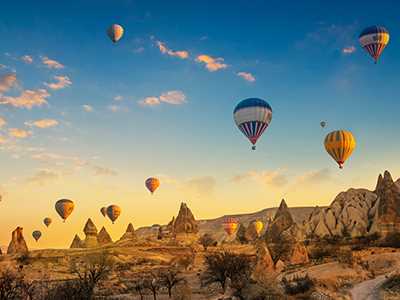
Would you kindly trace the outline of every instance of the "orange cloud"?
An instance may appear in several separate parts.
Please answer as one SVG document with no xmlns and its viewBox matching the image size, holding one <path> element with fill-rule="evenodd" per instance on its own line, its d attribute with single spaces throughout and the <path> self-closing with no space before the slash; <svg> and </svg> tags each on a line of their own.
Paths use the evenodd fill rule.
<svg viewBox="0 0 400 300">
<path fill-rule="evenodd" d="M 183 50 L 179 51 L 174 51 L 168 48 L 165 43 L 161 42 L 162 41 L 157 41 L 156 43 L 161 53 L 176 57 L 183 59 L 187 59 L 189 56 L 189 55 L 188 51 Z"/>
<path fill-rule="evenodd" d="M 83 110 L 86 112 L 92 112 L 93 111 L 93 107 L 89 105 L 86 104 L 82 106 Z"/>
<path fill-rule="evenodd" d="M 33 60 L 32 56 L 28 55 L 25 55 L 21 57 L 21 60 L 26 63 L 29 64 L 30 64 L 34 61 Z"/>
<path fill-rule="evenodd" d="M 160 103 L 165 103 L 173 105 L 180 105 L 186 103 L 186 98 L 185 94 L 181 91 L 177 90 L 171 90 L 173 91 L 169 91 L 162 93 L 159 97 L 153 96 L 147 97 L 142 100 L 141 99 L 138 103 L 142 106 L 156 106 L 162 104 Z"/>
<path fill-rule="evenodd" d="M 7 124 L 6 120 L 2 117 L 0 117 L 0 128 Z"/>
<path fill-rule="evenodd" d="M 200 63 L 204 63 L 206 68 L 211 72 L 213 72 L 217 71 L 221 69 L 224 69 L 228 67 L 228 65 L 224 63 L 224 59 L 222 58 L 214 58 L 208 55 L 203 54 L 198 56 L 197 55 L 196 61 Z"/>
<path fill-rule="evenodd" d="M 139 101 L 138 103 L 143 106 L 155 106 L 160 104 L 161 103 L 158 97 L 148 97 L 144 98 L 145 99 Z"/>
<path fill-rule="evenodd" d="M 54 76 L 54 79 L 57 81 L 54 83 L 45 83 L 45 85 L 51 89 L 56 90 L 62 89 L 67 87 L 71 85 L 72 83 L 68 76 Z"/>
<path fill-rule="evenodd" d="M 60 123 L 56 120 L 52 119 L 42 119 L 30 123 L 26 123 L 26 125 L 33 126 L 40 128 L 47 128 L 56 126 Z"/>
<path fill-rule="evenodd" d="M 344 47 L 342 50 L 342 52 L 343 54 L 348 55 L 354 53 L 356 50 L 357 49 L 353 46 L 347 46 L 349 47 Z"/>
<path fill-rule="evenodd" d="M 49 58 L 47 57 L 42 57 L 42 62 L 47 68 L 52 69 L 60 69 L 64 68 L 64 65 L 57 61 Z"/>
<path fill-rule="evenodd" d="M 39 107 L 48 103 L 46 99 L 51 95 L 44 89 L 38 89 L 36 90 L 27 90 L 23 91 L 21 95 L 17 97 L 8 97 L 6 96 L 0 97 L 0 104 L 13 106 L 13 107 L 30 109 L 35 106 L 39 106 Z"/>
<path fill-rule="evenodd" d="M 21 139 L 26 138 L 32 135 L 33 134 L 29 131 L 23 129 L 15 128 L 10 128 L 9 131 L 9 135 L 13 137 Z"/>
<path fill-rule="evenodd" d="M 238 72 L 237 75 L 245 80 L 250 82 L 254 82 L 256 80 L 254 76 L 250 73 L 246 72 Z"/>
<path fill-rule="evenodd" d="M 0 95 L 6 92 L 10 89 L 16 84 L 17 80 L 16 74 L 14 73 L 8 73 L 10 74 L 6 74 L 1 77 L 0 78 Z"/>
</svg>

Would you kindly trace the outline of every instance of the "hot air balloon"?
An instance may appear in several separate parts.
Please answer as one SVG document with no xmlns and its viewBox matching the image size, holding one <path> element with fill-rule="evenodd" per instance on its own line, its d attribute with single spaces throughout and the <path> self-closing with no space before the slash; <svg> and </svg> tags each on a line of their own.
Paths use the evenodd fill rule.
<svg viewBox="0 0 400 300">
<path fill-rule="evenodd" d="M 378 26 L 374 25 L 376 26 L 372 26 L 365 28 L 359 36 L 359 41 L 361 45 L 369 54 L 374 60 L 377 64 L 378 59 L 389 42 L 390 36 L 388 30 L 382 26 Z"/>
<path fill-rule="evenodd" d="M 36 242 L 39 240 L 42 235 L 42 233 L 40 231 L 36 230 L 32 232 L 32 235 Z"/>
<path fill-rule="evenodd" d="M 235 218 L 226 218 L 223 224 L 223 227 L 225 231 L 228 235 L 232 235 L 236 230 L 238 226 L 239 223 L 238 222 Z"/>
<path fill-rule="evenodd" d="M 50 227 L 48 226 L 52 223 L 52 219 L 48 217 L 44 218 L 43 223 L 47 226 L 45 227 Z"/>
<path fill-rule="evenodd" d="M 326 122 L 325 121 L 321 121 L 320 124 L 320 125 L 323 129 L 326 125 Z"/>
<path fill-rule="evenodd" d="M 107 207 L 107 215 L 114 225 L 115 220 L 120 216 L 121 210 L 119 206 L 115 205 L 111 205 Z"/>
<path fill-rule="evenodd" d="M 258 220 L 254 222 L 255 229 L 258 236 L 260 235 L 264 227 L 264 223 L 261 221 Z"/>
<path fill-rule="evenodd" d="M 160 182 L 159 179 L 153 177 L 149 177 L 145 182 L 145 184 L 148 190 L 153 194 L 156 189 L 160 186 Z"/>
<path fill-rule="evenodd" d="M 107 212 L 107 207 L 102 207 L 100 210 L 100 211 L 104 218 L 105 216 L 106 218 Z"/>
<path fill-rule="evenodd" d="M 124 31 L 123 27 L 121 25 L 117 24 L 113 24 L 108 28 L 107 33 L 110 39 L 115 43 L 121 39 L 123 35 Z"/>
<path fill-rule="evenodd" d="M 257 98 L 247 98 L 249 99 L 242 100 L 235 108 L 233 113 L 235 122 L 238 127 L 242 132 L 250 141 L 253 144 L 252 149 L 255 150 L 256 148 L 255 144 L 260 137 L 270 124 L 272 117 L 272 109 L 270 105 L 265 101 L 261 99 Z"/>
<path fill-rule="evenodd" d="M 356 146 L 356 142 L 354 137 L 350 131 L 342 130 L 337 130 L 339 131 L 334 131 L 328 134 L 325 139 L 324 144 L 326 150 L 329 154 L 338 164 L 341 170 L 345 161 L 349 158 Z"/>
<path fill-rule="evenodd" d="M 60 199 L 62 200 L 58 200 L 55 205 L 55 208 L 57 212 L 63 220 L 64 223 L 66 219 L 67 219 L 72 212 L 74 208 L 74 203 L 72 200 L 66 199 Z"/>
</svg>

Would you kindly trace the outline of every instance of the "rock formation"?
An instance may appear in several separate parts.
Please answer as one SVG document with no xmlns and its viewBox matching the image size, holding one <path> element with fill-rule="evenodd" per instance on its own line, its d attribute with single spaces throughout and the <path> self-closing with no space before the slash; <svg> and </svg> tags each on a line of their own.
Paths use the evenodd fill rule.
<svg viewBox="0 0 400 300">
<path fill-rule="evenodd" d="M 257 247 L 257 254 L 256 252 L 257 262 L 254 271 L 254 276 L 258 279 L 262 281 L 265 279 L 264 277 L 274 271 L 275 271 L 275 264 L 271 256 L 270 252 L 268 248 L 265 244 L 262 244 Z"/>
<path fill-rule="evenodd" d="M 98 246 L 97 235 L 98 232 L 96 227 L 90 218 L 87 221 L 83 231 L 84 231 L 85 235 L 86 235 L 84 243 L 84 247 L 87 248 L 97 247 Z"/>
<path fill-rule="evenodd" d="M 70 246 L 70 248 L 83 248 L 83 243 L 79 236 L 78 235 L 77 233 L 74 237 L 74 238 Z"/>
<path fill-rule="evenodd" d="M 186 203 L 181 203 L 180 209 L 177 218 L 173 220 L 173 224 L 171 224 L 173 228 L 173 232 L 174 234 L 187 233 L 198 233 L 198 226 L 196 221 L 191 211 L 187 206 Z"/>
<path fill-rule="evenodd" d="M 99 245 L 102 246 L 113 242 L 111 238 L 111 237 L 107 231 L 104 226 L 103 226 L 100 231 L 98 235 L 97 236 L 97 240 Z"/>
<path fill-rule="evenodd" d="M 125 232 L 121 238 L 120 240 L 134 240 L 136 239 L 136 235 L 132 223 L 129 223 Z"/>
<path fill-rule="evenodd" d="M 23 236 L 23 228 L 21 227 L 17 227 L 12 233 L 12 238 L 7 250 L 7 254 L 11 255 L 16 254 L 24 254 L 28 253 L 28 249 L 27 245 Z"/>
<path fill-rule="evenodd" d="M 252 242 L 256 241 L 259 237 L 259 236 L 257 232 L 256 225 L 255 221 L 251 221 L 247 227 L 246 229 L 245 236 L 245 237 L 248 242 Z"/>
</svg>

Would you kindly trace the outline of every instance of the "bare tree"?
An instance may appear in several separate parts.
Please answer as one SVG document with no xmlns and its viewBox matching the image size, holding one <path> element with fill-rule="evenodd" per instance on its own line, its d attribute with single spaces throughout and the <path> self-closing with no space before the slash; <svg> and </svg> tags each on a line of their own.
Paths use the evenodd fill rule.
<svg viewBox="0 0 400 300">
<path fill-rule="evenodd" d="M 167 288 L 169 297 L 170 299 L 172 296 L 172 291 L 173 287 L 184 280 L 183 278 L 178 275 L 180 275 L 180 271 L 178 269 L 174 268 L 175 269 L 170 269 L 160 270 L 158 276 L 161 283 L 161 285 L 165 286 Z"/>
<path fill-rule="evenodd" d="M 151 291 L 154 300 L 157 300 L 157 295 L 159 291 L 161 288 L 161 283 L 160 279 L 157 275 L 156 273 L 150 273 L 146 275 L 145 275 L 143 280 L 144 282 L 144 286 Z"/>
<path fill-rule="evenodd" d="M 129 292 L 134 291 L 138 296 L 139 294 L 140 300 L 144 300 L 144 292 L 146 288 L 145 282 L 143 278 L 141 277 L 137 277 L 132 280 L 128 281 L 124 281 L 124 283 L 127 287 L 127 291 Z"/>
<path fill-rule="evenodd" d="M 211 234 L 207 233 L 205 233 L 200 237 L 199 242 L 203 247 L 206 252 L 208 248 L 208 247 L 212 246 L 216 246 L 218 242 L 217 242 Z"/>
<path fill-rule="evenodd" d="M 0 274 L 0 299 L 3 300 L 3 299 L 10 300 L 15 300 L 23 298 L 24 295 L 23 286 L 24 283 L 23 276 L 9 269 L 7 269 Z"/>
</svg>

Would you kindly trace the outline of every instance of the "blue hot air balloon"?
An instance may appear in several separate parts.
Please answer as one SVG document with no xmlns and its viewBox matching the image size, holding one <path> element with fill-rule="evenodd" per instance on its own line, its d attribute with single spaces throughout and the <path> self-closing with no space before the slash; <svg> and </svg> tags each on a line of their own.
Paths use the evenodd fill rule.
<svg viewBox="0 0 400 300">
<path fill-rule="evenodd" d="M 250 141 L 253 144 L 252 149 L 255 150 L 255 145 L 257 141 L 270 124 L 272 117 L 272 109 L 270 105 L 264 100 L 257 98 L 249 98 L 241 101 L 235 108 L 233 114 L 235 122 L 238 127 L 242 132 Z"/>
<path fill-rule="evenodd" d="M 378 59 L 389 42 L 390 36 L 388 31 L 385 27 L 381 26 L 370 26 L 362 31 L 359 37 L 359 41 L 361 45 L 370 55 L 374 60 L 376 64 Z"/>
</svg>

